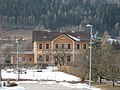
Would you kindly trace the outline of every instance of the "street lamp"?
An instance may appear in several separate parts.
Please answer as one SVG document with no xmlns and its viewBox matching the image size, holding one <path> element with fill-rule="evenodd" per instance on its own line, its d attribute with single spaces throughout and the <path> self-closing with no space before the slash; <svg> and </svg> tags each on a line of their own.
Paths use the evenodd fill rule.
<svg viewBox="0 0 120 90">
<path fill-rule="evenodd" d="M 19 74 L 18 63 L 18 39 L 16 39 L 17 47 L 17 54 L 16 67 L 16 71 L 17 75 L 16 82 L 19 78 Z"/>
<path fill-rule="evenodd" d="M 90 27 L 91 28 L 90 33 L 90 61 L 89 66 L 90 64 L 89 73 L 89 86 L 91 89 L 91 65 L 92 53 L 92 25 L 88 24 L 87 23 L 86 27 Z"/>
</svg>

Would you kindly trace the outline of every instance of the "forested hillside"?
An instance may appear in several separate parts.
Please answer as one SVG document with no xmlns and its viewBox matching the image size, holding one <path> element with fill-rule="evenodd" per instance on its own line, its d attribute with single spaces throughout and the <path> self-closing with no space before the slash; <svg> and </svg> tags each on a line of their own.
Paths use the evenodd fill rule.
<svg viewBox="0 0 120 90">
<path fill-rule="evenodd" d="M 112 33 L 113 32 L 119 33 L 118 32 L 120 25 L 120 6 L 119 1 L 115 0 L 111 1 L 113 0 L 0 0 L 0 24 L 4 27 L 11 28 L 33 28 L 37 26 L 38 25 L 44 25 L 46 29 L 50 29 L 54 30 L 61 27 L 70 25 L 73 26 L 73 25 L 76 26 L 81 25 L 83 28 L 88 23 L 92 24 L 94 26 L 94 30 L 96 30 L 100 32 L 102 32 L 105 30 L 107 30 Z"/>
</svg>

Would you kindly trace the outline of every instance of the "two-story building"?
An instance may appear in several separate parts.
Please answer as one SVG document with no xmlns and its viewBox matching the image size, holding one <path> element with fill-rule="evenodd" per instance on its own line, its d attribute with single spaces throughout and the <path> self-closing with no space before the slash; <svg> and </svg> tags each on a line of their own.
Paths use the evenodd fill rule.
<svg viewBox="0 0 120 90">
<path fill-rule="evenodd" d="M 68 63 L 75 60 L 77 53 L 83 51 L 88 48 L 89 48 L 89 33 L 84 31 L 75 32 L 74 30 L 74 32 L 70 31 L 63 32 L 57 31 L 33 31 L 32 37 L 34 54 L 34 61 L 35 65 L 37 63 L 47 63 L 52 64 L 56 62 L 54 61 L 64 61 L 64 63 Z"/>
</svg>

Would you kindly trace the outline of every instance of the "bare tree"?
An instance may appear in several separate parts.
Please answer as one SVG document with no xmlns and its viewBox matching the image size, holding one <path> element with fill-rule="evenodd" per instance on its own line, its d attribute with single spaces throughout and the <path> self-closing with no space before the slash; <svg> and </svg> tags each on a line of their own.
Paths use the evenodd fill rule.
<svg viewBox="0 0 120 90">
<path fill-rule="evenodd" d="M 58 65 L 63 66 L 65 63 L 65 57 L 70 54 L 69 51 L 70 50 L 64 49 L 58 48 L 60 49 L 53 49 L 46 52 L 45 55 L 50 55 L 51 57 L 51 58 L 55 64 L 56 65 Z"/>
<path fill-rule="evenodd" d="M 81 82 L 85 82 L 83 81 L 88 78 L 89 68 L 89 50 L 84 51 L 82 52 L 81 50 L 78 54 L 77 52 L 76 59 L 73 63 L 72 61 L 73 64 L 72 65 L 73 69 L 75 67 L 77 67 L 77 71 L 76 69 L 77 73 L 77 76 L 79 76 L 81 80 Z"/>
<path fill-rule="evenodd" d="M 86 26 L 81 24 L 77 26 L 72 25 L 66 26 L 64 26 L 58 29 L 58 30 L 65 31 L 73 31 L 71 32 L 80 31 L 84 31 L 85 30 L 84 26 Z"/>
<path fill-rule="evenodd" d="M 107 79 L 112 80 L 113 84 L 113 88 L 114 87 L 116 79 L 119 77 L 120 73 L 120 60 L 119 62 L 120 58 L 119 60 L 120 56 L 120 50 L 119 49 L 115 49 L 116 47 L 116 45 L 112 44 L 104 43 L 103 47 L 102 45 L 102 49 L 101 53 L 102 51 L 100 66 L 99 66 L 102 76 L 106 77 Z"/>
<path fill-rule="evenodd" d="M 115 82 L 119 76 L 120 74 L 120 60 L 119 62 L 120 58 L 119 60 L 120 56 L 120 51 L 118 50 L 110 50 L 110 52 L 108 52 L 108 56 L 107 54 L 108 60 L 109 60 L 107 64 L 109 65 L 107 65 L 107 69 L 106 72 L 107 70 L 106 77 L 113 82 L 113 88 L 115 86 Z"/>
<path fill-rule="evenodd" d="M 118 21 L 114 26 L 115 28 L 115 36 L 118 37 L 120 36 L 120 25 Z"/>
<path fill-rule="evenodd" d="M 93 46 L 92 51 L 92 77 L 95 81 L 96 83 L 98 79 L 99 76 L 100 79 L 100 83 L 101 81 L 102 76 L 103 78 L 103 74 L 101 70 L 101 55 L 102 57 L 101 49 L 102 51 L 101 46 L 101 40 L 97 38 L 96 39 L 95 37 Z"/>
<path fill-rule="evenodd" d="M 45 28 L 44 25 L 39 24 L 33 29 L 38 31 L 45 30 L 47 29 Z"/>
<path fill-rule="evenodd" d="M 2 18 L 4 18 L 0 16 L 0 38 L 3 37 L 5 37 L 5 29 L 3 27 L 4 23 L 5 23 Z"/>
<path fill-rule="evenodd" d="M 0 87 L 1 85 L 1 78 L 2 80 L 1 73 L 1 69 L 3 68 L 3 64 L 4 65 L 6 60 L 10 54 L 11 46 L 4 44 L 2 45 L 0 45 L 0 65 L 1 63 L 0 68 Z"/>
</svg>

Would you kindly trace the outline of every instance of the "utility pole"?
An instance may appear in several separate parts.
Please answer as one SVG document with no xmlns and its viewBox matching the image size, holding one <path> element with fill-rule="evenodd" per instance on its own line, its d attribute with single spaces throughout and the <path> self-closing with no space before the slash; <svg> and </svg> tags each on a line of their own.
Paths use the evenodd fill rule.
<svg viewBox="0 0 120 90">
<path fill-rule="evenodd" d="M 91 88 L 91 66 L 92 54 L 92 25 L 88 24 L 87 23 L 86 27 L 90 27 L 91 28 L 90 33 L 90 59 L 89 68 L 90 66 L 89 71 L 89 88 Z"/>
<path fill-rule="evenodd" d="M 1 83 L 2 79 L 1 70 L 2 70 L 2 66 L 0 64 L 0 87 L 2 87 L 2 81 Z"/>
<path fill-rule="evenodd" d="M 18 39 L 16 39 L 17 49 L 17 54 L 16 67 L 16 72 L 17 76 L 16 81 L 18 81 L 20 77 L 19 73 L 19 69 L 18 66 L 19 68 L 18 63 L 18 58 L 19 60 L 18 55 Z"/>
</svg>

